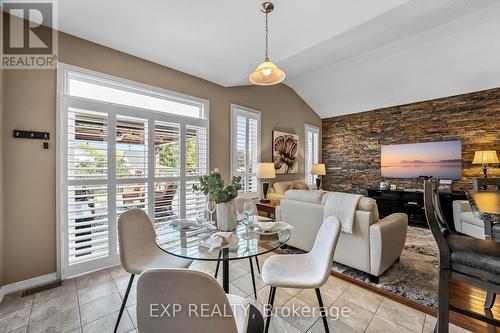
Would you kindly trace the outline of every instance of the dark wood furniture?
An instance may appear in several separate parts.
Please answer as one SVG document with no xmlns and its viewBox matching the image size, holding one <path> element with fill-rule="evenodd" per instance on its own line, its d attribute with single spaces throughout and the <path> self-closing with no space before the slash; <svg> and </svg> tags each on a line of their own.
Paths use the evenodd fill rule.
<svg viewBox="0 0 500 333">
<path fill-rule="evenodd" d="M 260 200 L 255 200 L 255 203 L 260 216 L 264 216 L 270 218 L 275 218 L 275 211 L 277 206 L 279 206 L 279 201 L 271 201 L 267 203 L 260 202 Z"/>
<path fill-rule="evenodd" d="M 450 279 L 495 292 L 500 291 L 500 243 L 490 240 L 480 240 L 450 231 L 441 211 L 439 195 L 436 189 L 436 183 L 432 180 L 425 180 L 424 185 L 424 200 L 426 216 L 429 226 L 439 248 L 439 279 L 438 302 L 438 319 L 434 333 L 449 333 L 449 310 L 457 312 L 475 319 L 484 321 L 491 325 L 500 326 L 500 320 L 493 317 L 489 311 L 485 310 L 486 314 L 484 315 L 462 308 L 450 304 Z"/>
<path fill-rule="evenodd" d="M 410 224 L 422 226 L 427 226 L 427 221 L 425 216 L 424 203 L 424 196 L 422 191 L 389 190 L 368 189 L 368 197 L 375 199 L 377 202 L 380 218 L 383 218 L 397 212 L 406 213 Z M 462 192 L 456 192 L 448 193 L 440 192 L 439 197 L 444 217 L 449 223 L 450 230 L 455 230 L 453 222 L 453 201 L 458 200 L 467 200 L 466 194 Z"/>
</svg>

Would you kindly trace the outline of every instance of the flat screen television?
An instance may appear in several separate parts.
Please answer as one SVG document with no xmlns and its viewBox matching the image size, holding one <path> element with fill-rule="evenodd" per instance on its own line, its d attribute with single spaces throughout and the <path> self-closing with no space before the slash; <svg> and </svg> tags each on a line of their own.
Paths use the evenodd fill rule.
<svg viewBox="0 0 500 333">
<path fill-rule="evenodd" d="M 461 179 L 462 169 L 461 141 L 441 141 L 437 142 L 408 144 L 382 145 L 381 150 L 381 176 L 387 178 L 417 178 L 420 176 L 430 176 L 441 179 L 448 179 L 457 180 Z"/>
</svg>

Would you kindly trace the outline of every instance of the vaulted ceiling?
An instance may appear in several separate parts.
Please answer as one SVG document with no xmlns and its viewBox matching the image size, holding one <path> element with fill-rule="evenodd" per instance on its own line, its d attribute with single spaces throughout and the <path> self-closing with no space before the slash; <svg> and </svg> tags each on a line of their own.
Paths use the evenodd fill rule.
<svg viewBox="0 0 500 333">
<path fill-rule="evenodd" d="M 275 10 L 270 16 L 270 59 L 287 72 L 285 83 L 294 89 L 323 118 L 491 88 L 500 86 L 500 1 L 494 0 L 274 0 Z M 248 75 L 263 60 L 264 46 L 264 15 L 259 11 L 261 0 L 185 0 L 181 1 L 165 0 L 65 0 L 59 2 L 59 30 L 226 86 L 248 85 Z"/>
</svg>

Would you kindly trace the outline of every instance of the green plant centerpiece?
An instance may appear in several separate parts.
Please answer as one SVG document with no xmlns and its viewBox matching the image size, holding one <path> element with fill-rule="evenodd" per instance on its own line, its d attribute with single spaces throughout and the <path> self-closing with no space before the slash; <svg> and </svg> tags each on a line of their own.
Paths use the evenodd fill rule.
<svg viewBox="0 0 500 333">
<path fill-rule="evenodd" d="M 233 199 L 237 198 L 238 192 L 241 188 L 241 177 L 237 176 L 232 177 L 231 182 L 226 186 L 219 172 L 214 171 L 209 174 L 199 177 L 199 184 L 194 184 L 192 188 L 194 192 L 200 192 L 207 196 L 208 200 L 214 200 L 217 205 L 217 224 L 219 230 L 226 231 L 231 231 L 235 229 L 237 225 L 237 215 Z"/>
</svg>

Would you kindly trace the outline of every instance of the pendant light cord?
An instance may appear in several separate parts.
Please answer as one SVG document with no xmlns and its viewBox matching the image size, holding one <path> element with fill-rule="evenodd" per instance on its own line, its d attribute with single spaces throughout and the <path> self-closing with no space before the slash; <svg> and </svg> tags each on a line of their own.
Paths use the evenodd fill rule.
<svg viewBox="0 0 500 333">
<path fill-rule="evenodd" d="M 265 60 L 268 61 L 269 61 L 268 54 L 268 36 L 269 32 L 268 25 L 268 14 L 266 11 L 265 16 Z"/>
</svg>

